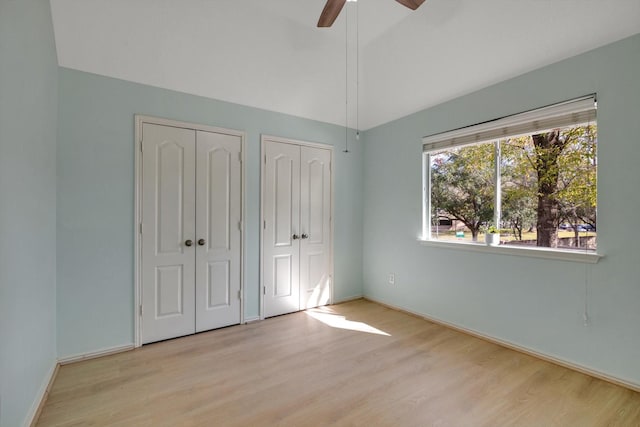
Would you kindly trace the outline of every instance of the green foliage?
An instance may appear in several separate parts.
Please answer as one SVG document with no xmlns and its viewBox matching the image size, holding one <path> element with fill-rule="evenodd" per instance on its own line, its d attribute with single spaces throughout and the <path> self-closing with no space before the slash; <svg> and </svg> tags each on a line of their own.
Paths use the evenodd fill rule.
<svg viewBox="0 0 640 427">
<path fill-rule="evenodd" d="M 523 230 L 530 229 L 536 224 L 536 199 L 537 175 L 532 165 L 531 160 L 534 155 L 533 145 L 530 137 L 519 137 L 501 141 L 502 202 L 502 222 L 511 229 L 516 239 L 522 240 Z"/>
<path fill-rule="evenodd" d="M 431 182 L 432 188 L 432 215 L 447 215 L 463 222 L 471 232 L 473 240 L 477 240 L 478 231 L 485 222 L 490 221 L 493 215 L 493 163 L 494 159 L 493 146 L 489 144 L 484 144 L 449 150 L 432 156 Z"/>
<path fill-rule="evenodd" d="M 561 172 L 559 178 L 560 183 L 557 195 L 560 205 L 560 219 L 572 224 L 587 223 L 596 226 L 596 206 L 597 192 L 596 188 L 597 172 L 597 158 L 596 154 L 597 138 L 597 130 L 595 125 L 572 128 L 563 131 L 563 135 L 567 142 L 566 146 L 558 161 Z"/>
</svg>

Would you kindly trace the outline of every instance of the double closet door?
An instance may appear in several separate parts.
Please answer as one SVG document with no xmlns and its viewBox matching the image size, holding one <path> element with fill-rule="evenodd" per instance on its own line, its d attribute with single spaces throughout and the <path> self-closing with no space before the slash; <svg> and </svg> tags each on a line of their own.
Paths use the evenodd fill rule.
<svg viewBox="0 0 640 427">
<path fill-rule="evenodd" d="M 240 323 L 241 317 L 240 295 L 241 279 L 241 161 L 242 136 L 142 122 L 141 249 L 141 317 L 142 344 Z"/>
<path fill-rule="evenodd" d="M 263 137 L 262 201 L 263 205 L 262 231 L 262 281 L 264 318 L 328 304 L 331 298 L 332 233 L 331 228 L 331 150 L 314 146 L 307 146 Z"/>
</svg>

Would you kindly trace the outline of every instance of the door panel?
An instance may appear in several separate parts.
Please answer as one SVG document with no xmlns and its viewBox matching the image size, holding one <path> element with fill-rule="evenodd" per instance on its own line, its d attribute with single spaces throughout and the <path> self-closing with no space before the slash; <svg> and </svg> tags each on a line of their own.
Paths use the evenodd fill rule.
<svg viewBox="0 0 640 427">
<path fill-rule="evenodd" d="M 326 172 L 325 163 L 316 158 L 312 158 L 307 161 L 306 166 L 302 168 L 303 178 L 303 210 L 305 214 L 303 217 L 305 223 L 307 224 L 306 229 L 309 239 L 307 243 L 322 244 L 325 237 L 324 233 L 327 222 L 325 216 L 327 213 L 325 208 L 327 204 L 325 200 L 326 193 L 324 188 L 326 183 L 324 178 Z"/>
<path fill-rule="evenodd" d="M 183 271 L 182 265 L 166 266 L 156 268 L 155 293 L 156 291 L 156 305 L 155 314 L 157 319 L 183 314 L 182 294 L 184 294 Z"/>
<path fill-rule="evenodd" d="M 220 307 L 224 308 L 231 305 L 230 297 L 231 295 L 231 290 L 229 261 L 215 261 L 208 264 L 207 291 L 207 309 L 220 308 Z"/>
<path fill-rule="evenodd" d="M 274 287 L 273 294 L 277 297 L 288 297 L 293 296 L 293 289 L 294 281 L 292 269 L 291 255 L 282 255 L 273 257 L 274 265 L 273 269 L 274 273 L 273 279 Z"/>
<path fill-rule="evenodd" d="M 264 316 L 268 317 L 300 310 L 299 289 L 299 255 L 300 239 L 293 239 L 294 235 L 299 236 L 300 150 L 299 146 L 268 141 L 264 142 L 264 154 L 266 158 L 263 174 L 263 275 L 264 297 Z"/>
<path fill-rule="evenodd" d="M 294 191 L 293 187 L 296 180 L 293 175 L 298 169 L 298 164 L 293 165 L 297 159 L 280 154 L 273 158 L 275 171 L 274 172 L 274 182 L 275 202 L 273 206 L 274 234 L 274 242 L 275 246 L 291 247 L 292 243 L 292 233 L 295 228 L 294 225 Z"/>
<path fill-rule="evenodd" d="M 185 149 L 172 140 L 166 140 L 156 147 L 157 162 L 156 166 L 157 194 L 157 237 L 156 241 L 157 249 L 157 254 L 181 253 L 184 248 L 182 244 L 183 228 L 183 205 L 182 200 L 183 196 Z"/>
<path fill-rule="evenodd" d="M 331 154 L 329 150 L 303 146 L 301 149 L 300 230 L 302 237 L 300 244 L 300 288 L 301 310 L 327 304 L 330 300 L 331 260 L 331 166 Z"/>
<path fill-rule="evenodd" d="M 196 131 L 197 163 L 196 168 L 197 182 L 196 227 L 198 235 L 196 240 L 204 239 L 203 245 L 198 242 L 196 249 L 196 332 L 240 323 L 240 309 L 241 211 L 241 137 L 219 133 Z"/>
<path fill-rule="evenodd" d="M 216 147 L 208 151 L 208 156 L 206 168 L 207 175 L 205 182 L 200 182 L 199 185 L 209 185 L 207 193 L 206 191 L 209 214 L 205 216 L 208 242 L 207 247 L 210 250 L 218 250 L 229 251 L 231 244 L 230 240 L 231 228 L 231 180 L 232 176 L 231 163 L 231 152 L 224 148 Z"/>
<path fill-rule="evenodd" d="M 144 227 L 142 238 L 142 303 L 143 307 L 142 330 L 142 342 L 146 343 L 193 333 L 195 324 L 194 297 L 194 278 L 195 272 L 193 260 L 195 246 L 185 246 L 185 240 L 194 240 L 195 226 L 195 161 L 195 131 L 145 123 L 143 127 L 143 163 L 142 220 Z"/>
</svg>

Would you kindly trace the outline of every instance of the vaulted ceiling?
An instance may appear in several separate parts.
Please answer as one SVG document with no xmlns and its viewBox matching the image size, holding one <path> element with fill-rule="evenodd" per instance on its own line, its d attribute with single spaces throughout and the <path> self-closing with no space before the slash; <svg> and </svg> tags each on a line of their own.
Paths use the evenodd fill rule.
<svg viewBox="0 0 640 427">
<path fill-rule="evenodd" d="M 331 28 L 315 28 L 325 0 L 51 0 L 59 64 L 65 67 L 332 123 L 367 129 L 520 74 L 640 32 L 640 0 L 428 0 L 414 13 L 392 0 L 361 0 L 347 5 Z M 356 39 L 359 39 L 359 61 L 356 61 Z M 359 100 L 359 109 L 356 115 L 356 92 Z"/>
</svg>

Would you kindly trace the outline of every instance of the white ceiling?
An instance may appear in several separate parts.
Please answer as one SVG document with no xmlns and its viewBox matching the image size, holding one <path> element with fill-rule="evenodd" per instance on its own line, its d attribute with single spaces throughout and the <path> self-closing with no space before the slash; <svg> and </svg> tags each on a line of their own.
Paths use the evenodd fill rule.
<svg viewBox="0 0 640 427">
<path fill-rule="evenodd" d="M 415 13 L 392 0 L 359 0 L 358 5 L 349 2 L 331 29 L 318 29 L 315 25 L 326 0 L 51 0 L 59 64 L 66 67 L 341 125 L 345 124 L 345 79 L 349 80 L 349 101 L 348 124 L 367 129 L 520 74 L 640 32 L 640 0 L 427 0 Z M 356 86 L 355 23 L 359 26 L 360 53 L 359 70 L 359 114 L 355 110 Z M 349 64 L 347 73 L 345 45 L 345 23 L 349 25 Z"/>
</svg>

